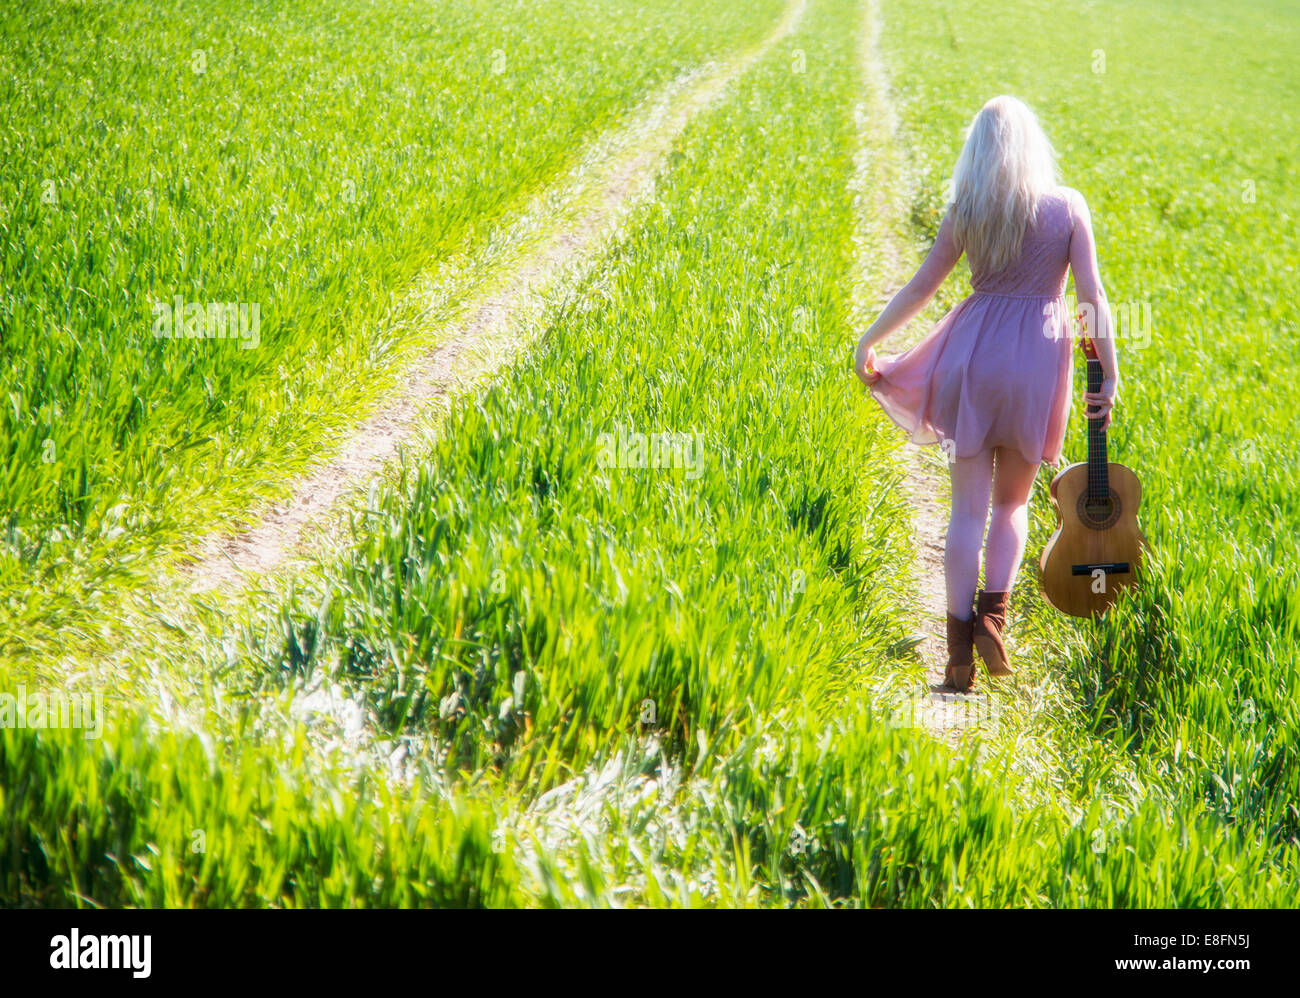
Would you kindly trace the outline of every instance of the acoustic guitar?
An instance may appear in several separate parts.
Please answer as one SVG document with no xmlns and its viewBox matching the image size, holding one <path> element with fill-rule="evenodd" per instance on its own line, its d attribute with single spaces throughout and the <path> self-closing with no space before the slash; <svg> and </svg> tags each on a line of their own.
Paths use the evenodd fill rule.
<svg viewBox="0 0 1300 998">
<path fill-rule="evenodd" d="M 1040 583 L 1046 599 L 1056 609 L 1077 617 L 1097 617 L 1113 604 L 1124 589 L 1137 583 L 1146 541 L 1136 522 L 1142 487 L 1134 472 L 1122 465 L 1108 462 L 1106 436 L 1101 417 L 1088 417 L 1088 461 L 1070 465 L 1059 472 L 1050 483 L 1050 496 L 1059 521 L 1040 558 Z M 1100 392 L 1104 372 L 1091 338 L 1083 337 L 1080 342 L 1087 360 L 1088 392 Z"/>
</svg>

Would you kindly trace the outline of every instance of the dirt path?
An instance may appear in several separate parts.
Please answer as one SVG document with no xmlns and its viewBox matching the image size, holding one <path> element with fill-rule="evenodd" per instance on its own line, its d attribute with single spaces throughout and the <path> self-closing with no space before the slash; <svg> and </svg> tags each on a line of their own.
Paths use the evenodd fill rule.
<svg viewBox="0 0 1300 998">
<path fill-rule="evenodd" d="M 719 64 L 710 63 L 678 80 L 643 105 L 630 124 L 599 140 L 570 174 L 538 195 L 511 230 L 523 234 L 542 227 L 544 233 L 522 258 L 510 260 L 488 291 L 463 308 L 438 346 L 411 369 L 401 390 L 364 422 L 336 453 L 293 486 L 291 497 L 262 514 L 256 525 L 239 534 L 207 538 L 188 576 L 191 591 L 240 589 L 256 576 L 283 568 L 292 554 L 301 551 L 309 534 L 339 530 L 323 522 L 353 493 L 358 493 L 397 453 L 400 445 L 419 443 L 423 424 L 470 384 L 496 370 L 520 346 L 526 318 L 538 310 L 545 290 L 573 281 L 588 270 L 624 218 L 653 191 L 654 180 L 674 142 L 690 121 L 797 25 L 807 0 L 791 0 L 780 21 L 763 41 Z M 446 298 L 446 275 L 433 273 L 414 283 L 394 311 L 406 321 L 419 321 L 440 293 Z"/>
<path fill-rule="evenodd" d="M 84 682 L 109 691 L 117 710 L 144 705 L 167 730 L 192 732 L 209 743 L 215 731 L 240 730 L 239 739 L 283 738 L 287 749 L 300 730 L 315 766 L 405 774 L 434 748 L 413 737 L 385 741 L 365 719 L 359 693 L 351 697 L 323 669 L 307 680 L 298 678 L 283 697 L 257 697 L 249 710 L 238 627 L 245 606 L 264 597 L 271 604 L 314 563 L 350 542 L 349 516 L 366 503 L 369 488 L 391 470 L 400 452 L 420 453 L 439 430 L 438 415 L 478 385 L 486 384 L 528 342 L 576 279 L 601 263 L 606 247 L 630 213 L 653 193 L 657 175 L 688 124 L 798 25 L 808 0 L 789 0 L 781 19 L 760 42 L 682 75 L 633 110 L 626 123 L 591 142 L 572 171 L 548 187 L 478 249 L 439 263 L 402 294 L 389 315 L 379 318 L 380 329 L 413 345 L 400 388 L 313 469 L 286 489 L 288 498 L 268 509 L 251 511 L 249 529 L 196 541 L 195 561 L 158 580 L 159 585 L 125 593 L 112 626 L 133 639 L 107 642 L 102 655 L 62 657 L 50 666 L 69 683 Z M 173 668 L 179 654 L 186 667 Z"/>
<path fill-rule="evenodd" d="M 855 206 L 859 223 L 855 328 L 864 329 L 912 274 L 920 259 L 903 232 L 906 208 L 901 199 L 904 168 L 898 152 L 897 124 L 879 44 L 881 28 L 879 5 L 873 0 L 867 7 L 863 49 L 864 102 L 858 106 L 859 152 L 854 181 Z M 925 667 L 926 684 L 912 702 L 913 716 L 909 720 L 930 730 L 956 746 L 963 731 L 991 713 L 987 696 L 979 691 L 962 694 L 942 686 L 946 659 L 946 608 L 944 550 L 950 495 L 945 455 L 939 448 L 905 444 L 901 451 L 906 473 L 901 484 L 913 513 L 911 526 L 916 556 L 913 568 L 912 611 L 919 640 L 915 647 Z M 888 340 L 884 353 L 900 353 L 928 333 L 929 324 L 920 318 Z"/>
</svg>

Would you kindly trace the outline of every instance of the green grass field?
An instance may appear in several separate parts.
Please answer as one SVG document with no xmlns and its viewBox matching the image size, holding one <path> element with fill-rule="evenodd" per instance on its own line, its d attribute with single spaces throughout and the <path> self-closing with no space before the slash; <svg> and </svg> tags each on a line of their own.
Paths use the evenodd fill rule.
<svg viewBox="0 0 1300 998">
<path fill-rule="evenodd" d="M 1291 4 L 1103 3 L 1075 12 L 1045 3 L 880 3 L 875 47 L 866 4 L 810 0 L 800 20 L 686 125 L 656 182 L 589 273 L 556 290 L 529 321 L 529 347 L 497 376 L 452 400 L 433 440 L 408 450 L 309 567 L 228 600 L 204 600 L 172 587 L 186 551 L 286 485 L 392 389 L 432 328 L 384 321 L 411 279 L 454 264 L 443 312 L 479 292 L 508 253 L 511 217 L 653 92 L 769 37 L 783 5 L 565 0 L 558 4 L 283 4 L 212 0 L 200 31 L 183 4 L 33 4 L 0 15 L 3 402 L 0 417 L 6 535 L 0 551 L 0 690 L 104 689 L 104 732 L 5 724 L 0 732 L 0 904 L 7 906 L 457 906 L 1292 907 L 1300 888 L 1300 561 L 1297 546 L 1300 423 L 1287 383 L 1300 364 L 1295 296 L 1300 15 Z M 1018 677 L 989 696 L 998 713 L 954 750 L 908 713 L 923 670 L 910 648 L 911 511 L 901 490 L 903 440 L 850 371 L 864 307 L 857 284 L 888 285 L 887 238 L 913 263 L 933 239 L 962 127 L 988 96 L 1008 91 L 1032 104 L 1060 153 L 1063 178 L 1090 201 L 1108 296 L 1152 317 L 1120 331 L 1121 392 L 1110 456 L 1139 472 L 1152 565 L 1144 588 L 1096 625 L 1060 616 L 1039 598 L 1033 565 L 1053 526 L 1042 474 L 1013 612 Z M 889 81 L 899 176 L 868 172 L 865 194 L 899 207 L 888 233 L 868 232 L 853 194 L 869 59 L 878 56 Z M 260 343 L 153 337 L 153 301 L 260 302 Z M 968 291 L 965 261 L 918 324 L 934 320 Z M 618 443 L 638 434 L 677 442 L 641 461 Z M 1081 419 L 1066 454 L 1082 460 Z"/>
</svg>

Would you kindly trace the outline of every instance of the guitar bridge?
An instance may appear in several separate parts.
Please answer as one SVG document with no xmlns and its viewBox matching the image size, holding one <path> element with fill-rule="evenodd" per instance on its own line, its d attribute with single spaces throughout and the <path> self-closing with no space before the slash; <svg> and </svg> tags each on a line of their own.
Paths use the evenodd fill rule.
<svg viewBox="0 0 1300 998">
<path fill-rule="evenodd" d="M 1107 574 L 1127 574 L 1131 571 L 1129 562 L 1077 564 L 1071 566 L 1072 576 L 1091 576 L 1095 571 L 1100 570 Z"/>
</svg>

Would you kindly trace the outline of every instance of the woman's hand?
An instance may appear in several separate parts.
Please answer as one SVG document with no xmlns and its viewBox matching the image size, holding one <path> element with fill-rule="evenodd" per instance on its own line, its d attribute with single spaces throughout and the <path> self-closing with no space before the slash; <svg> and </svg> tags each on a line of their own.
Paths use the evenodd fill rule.
<svg viewBox="0 0 1300 998">
<path fill-rule="evenodd" d="M 1101 390 L 1095 393 L 1089 392 L 1084 392 L 1085 412 L 1089 419 L 1102 418 L 1101 430 L 1107 430 L 1111 423 L 1111 415 L 1115 400 L 1117 385 L 1115 379 L 1107 378 L 1102 381 Z"/>
<path fill-rule="evenodd" d="M 873 347 L 868 346 L 864 351 L 860 344 L 855 355 L 855 373 L 864 384 L 870 387 L 880 379 L 881 375 L 875 368 L 877 358 Z"/>
</svg>

